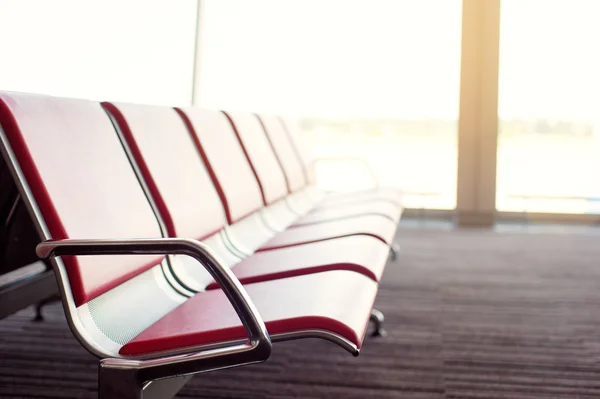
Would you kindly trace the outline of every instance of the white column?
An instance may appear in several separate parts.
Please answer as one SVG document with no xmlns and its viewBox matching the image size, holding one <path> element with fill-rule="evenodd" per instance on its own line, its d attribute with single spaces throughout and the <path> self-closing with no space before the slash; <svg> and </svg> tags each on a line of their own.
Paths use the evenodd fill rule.
<svg viewBox="0 0 600 399">
<path fill-rule="evenodd" d="M 203 18 L 205 6 L 203 0 L 197 0 L 197 15 L 196 32 L 195 45 L 194 68 L 193 80 L 192 95 L 192 105 L 198 105 L 200 101 L 200 78 L 202 70 L 202 48 L 203 34 L 204 22 Z"/>
<path fill-rule="evenodd" d="M 458 140 L 457 222 L 459 226 L 492 226 L 495 220 L 496 170 L 496 161 L 498 126 L 497 106 L 498 102 L 498 74 L 500 11 L 500 0 L 463 0 L 460 101 Z"/>
</svg>

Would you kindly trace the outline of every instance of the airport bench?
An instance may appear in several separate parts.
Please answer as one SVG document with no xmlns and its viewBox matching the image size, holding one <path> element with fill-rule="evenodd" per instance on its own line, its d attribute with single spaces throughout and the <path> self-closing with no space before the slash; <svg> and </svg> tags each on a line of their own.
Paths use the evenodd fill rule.
<svg viewBox="0 0 600 399">
<path fill-rule="evenodd" d="M 122 132 L 155 202 L 170 237 L 191 237 L 207 241 L 222 259 L 226 259 L 242 282 L 267 280 L 273 277 L 286 277 L 334 268 L 360 270 L 378 282 L 398 223 L 380 215 L 362 215 L 358 213 L 355 217 L 286 229 L 298 215 L 288 206 L 283 176 L 277 166 L 275 158 L 257 118 L 251 114 L 244 115 L 256 126 L 255 147 L 263 143 L 259 158 L 261 162 L 273 161 L 264 170 L 279 177 L 279 181 L 264 179 L 261 185 L 252 172 L 251 164 L 235 134 L 233 126 L 222 112 L 194 109 L 184 111 L 192 118 L 186 125 L 172 108 L 132 104 L 103 104 L 115 119 L 117 127 Z M 194 290 L 203 290 L 209 279 L 196 265 L 182 262 L 179 275 L 190 276 L 188 286 Z M 282 252 L 288 261 L 282 262 Z M 237 130 L 243 131 L 238 123 Z M 190 181 L 196 182 L 191 188 Z"/>
<path fill-rule="evenodd" d="M 382 186 L 378 180 L 376 174 L 370 166 L 363 158 L 355 157 L 336 157 L 316 158 L 308 151 L 301 138 L 300 129 L 297 123 L 277 117 L 267 115 L 261 117 L 265 122 L 270 121 L 273 125 L 277 126 L 274 119 L 278 119 L 280 123 L 279 129 L 282 129 L 289 141 L 298 161 L 301 165 L 305 180 L 309 188 L 312 195 L 317 198 L 324 206 L 340 204 L 355 203 L 369 201 L 388 201 L 396 205 L 402 210 L 402 191 L 399 187 Z M 315 164 L 320 161 L 331 162 L 339 162 L 358 163 L 370 174 L 373 181 L 371 189 L 340 193 L 336 195 L 327 195 L 319 190 L 316 186 L 316 177 Z M 286 145 L 282 139 L 281 146 Z M 267 132 L 271 132 L 270 128 Z"/>
<path fill-rule="evenodd" d="M 50 260 L 55 272 L 69 324 L 78 341 L 99 358 L 99 395 L 106 398 L 166 397 L 174 395 L 188 375 L 267 360 L 274 341 L 315 337 L 332 341 L 355 355 L 359 353 L 371 315 L 382 316 L 372 308 L 401 209 L 397 206 L 397 216 L 383 205 L 377 213 L 365 211 L 364 202 L 385 203 L 377 193 L 356 194 L 359 199 L 319 200 L 306 207 L 307 185 L 292 185 L 282 168 L 281 157 L 267 135 L 268 126 L 254 115 L 230 115 L 213 111 L 126 104 L 116 104 L 13 93 L 0 93 L 0 140 L 3 153 L 42 237 L 37 249 L 39 257 Z M 320 205 L 346 211 L 294 225 Z"/>
<path fill-rule="evenodd" d="M 302 145 L 296 144 L 302 141 L 299 137 L 292 137 L 290 132 L 297 132 L 297 127 L 291 121 L 285 122 L 282 118 L 272 115 L 258 115 L 259 119 L 274 151 L 285 177 L 289 193 L 293 195 L 294 202 L 293 206 L 302 209 L 309 209 L 311 213 L 294 223 L 298 225 L 315 222 L 325 219 L 331 220 L 349 216 L 356 213 L 384 215 L 397 224 L 402 210 L 401 201 L 401 193 L 399 189 L 380 187 L 375 175 L 366 162 L 355 158 L 340 157 L 332 158 L 318 158 L 310 161 Z M 311 176 L 316 176 L 313 170 L 315 161 L 360 162 L 372 175 L 374 186 L 371 190 L 340 194 L 327 199 L 327 195 L 319 190 Z M 296 128 L 288 128 L 294 125 Z"/>
</svg>

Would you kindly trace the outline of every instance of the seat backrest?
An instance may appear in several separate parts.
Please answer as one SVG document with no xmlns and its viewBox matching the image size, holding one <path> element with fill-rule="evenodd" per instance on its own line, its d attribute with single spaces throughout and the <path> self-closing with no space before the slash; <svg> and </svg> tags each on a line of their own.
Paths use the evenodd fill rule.
<svg viewBox="0 0 600 399">
<path fill-rule="evenodd" d="M 298 159 L 303 167 L 305 178 L 309 183 L 315 183 L 316 179 L 314 167 L 314 160 L 312 154 L 306 146 L 301 136 L 302 132 L 298 123 L 288 118 L 280 118 L 286 132 L 287 132 L 287 136 L 294 149 Z"/>
<path fill-rule="evenodd" d="M 160 226 L 118 138 L 110 119 L 99 104 L 91 101 L 5 92 L 0 94 L 0 123 L 8 144 L 30 190 L 41 217 L 37 222 L 46 227 L 45 238 L 59 239 L 70 238 L 88 239 L 149 238 L 161 237 Z M 74 302 L 78 307 L 161 262 L 163 256 L 96 256 L 92 257 L 63 257 Z"/>
<path fill-rule="evenodd" d="M 201 240 L 219 231 L 224 227 L 225 217 L 222 204 L 193 141 L 182 119 L 172 107 L 117 103 L 103 103 L 103 105 L 114 118 L 128 145 L 161 215 L 170 236 L 192 238 Z"/>
<path fill-rule="evenodd" d="M 210 174 L 225 207 L 228 223 L 232 224 L 261 208 L 264 204 L 260 186 L 229 120 L 223 112 L 192 107 L 177 109 L 198 149 Z"/>
<path fill-rule="evenodd" d="M 255 172 L 261 188 L 265 201 L 266 206 L 286 196 L 289 192 L 287 186 L 286 179 L 281 166 L 267 137 L 262 125 L 256 115 L 250 113 L 236 112 L 226 112 L 232 123 L 246 155 Z"/>
<path fill-rule="evenodd" d="M 285 175 L 290 192 L 294 192 L 304 187 L 307 183 L 302 164 L 294 147 L 286 131 L 282 121 L 277 115 L 259 115 L 265 131 L 276 153 L 277 157 Z"/>
</svg>

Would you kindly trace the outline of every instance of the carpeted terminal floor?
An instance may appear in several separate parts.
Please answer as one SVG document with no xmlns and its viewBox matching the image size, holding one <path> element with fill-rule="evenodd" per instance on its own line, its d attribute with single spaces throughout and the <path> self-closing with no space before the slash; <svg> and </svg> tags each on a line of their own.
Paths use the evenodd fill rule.
<svg viewBox="0 0 600 399">
<path fill-rule="evenodd" d="M 276 344 L 273 355 L 266 363 L 197 376 L 179 393 L 180 398 L 379 398 L 600 398 L 600 233 L 559 231 L 537 233 L 514 231 L 503 232 L 422 228 L 414 227 L 400 229 L 401 259 L 388 265 L 376 304 L 386 315 L 387 338 L 381 339 L 367 338 L 362 354 L 356 359 L 328 342 L 309 340 Z M 58 305 L 47 308 L 48 321 L 41 323 L 31 322 L 32 312 L 30 308 L 0 322 L 0 398 L 95 398 L 97 361 L 80 347 L 71 334 Z"/>
</svg>

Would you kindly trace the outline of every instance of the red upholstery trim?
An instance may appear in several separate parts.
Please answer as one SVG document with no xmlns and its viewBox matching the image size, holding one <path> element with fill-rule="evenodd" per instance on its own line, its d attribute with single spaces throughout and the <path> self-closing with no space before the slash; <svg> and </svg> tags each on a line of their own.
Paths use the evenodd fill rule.
<svg viewBox="0 0 600 399">
<path fill-rule="evenodd" d="M 169 237 L 178 237 L 178 236 L 172 216 L 149 169 L 127 121 L 125 117 L 115 104 L 107 102 L 102 102 L 103 107 L 113 115 L 119 126 L 123 135 L 129 146 L 144 180 L 157 207 L 161 218 L 165 225 Z M 202 240 L 213 235 L 222 230 L 222 227 L 207 233 L 200 237 L 194 237 L 198 240 Z"/>
<path fill-rule="evenodd" d="M 301 155 L 300 150 L 297 146 L 295 140 L 294 140 L 285 120 L 280 116 L 278 116 L 284 131 L 285 132 L 289 142 L 290 142 L 298 161 L 302 168 L 305 181 L 305 185 L 309 185 L 311 180 L 309 176 L 310 176 L 308 169 L 308 167 L 305 163 L 303 158 Z"/>
<path fill-rule="evenodd" d="M 69 238 L 43 181 L 22 135 L 18 124 L 5 100 L 0 97 L 0 118 L 3 122 L 3 128 L 12 147 L 14 153 L 39 209 L 53 239 L 64 239 Z M 158 261 L 154 260 L 135 270 L 109 282 L 100 285 L 93 290 L 85 291 L 82 277 L 79 271 L 79 265 L 77 257 L 65 255 L 62 259 L 68 275 L 69 283 L 75 305 L 79 306 L 91 300 L 160 263 L 165 257 L 160 257 Z"/>
<path fill-rule="evenodd" d="M 97 288 L 86 293 L 78 293 L 82 286 L 82 282 L 74 285 L 71 279 L 71 275 L 76 274 L 80 281 L 79 272 L 73 273 L 72 270 L 79 270 L 75 267 L 77 260 L 75 256 L 71 269 L 67 268 L 71 287 L 73 294 L 75 305 L 79 306 L 90 301 L 104 293 L 128 281 L 134 277 L 148 270 L 153 267 L 159 265 L 164 260 L 165 256 L 160 256 L 160 257 L 152 261 L 133 271 L 122 275 L 118 278 L 101 285 Z M 67 267 L 66 261 L 64 266 Z"/>
<path fill-rule="evenodd" d="M 283 174 L 285 181 L 288 194 L 291 194 L 292 192 L 288 176 L 283 166 L 283 164 L 278 153 L 275 148 L 269 134 L 268 133 L 265 125 L 261 117 L 257 114 L 253 114 L 258 120 L 266 137 L 272 151 L 274 155 Z"/>
<path fill-rule="evenodd" d="M 159 338 L 148 341 L 141 340 L 139 341 L 134 340 L 122 347 L 119 352 L 121 355 L 132 356 L 156 352 L 156 348 L 159 347 L 161 351 L 171 350 L 198 345 L 198 340 L 207 344 L 237 340 L 247 338 L 247 334 L 245 329 L 241 324 L 238 326 L 203 332 L 202 334 L 186 334 L 179 336 L 174 341 L 171 337 Z M 280 320 L 268 321 L 264 322 L 270 335 L 306 330 L 306 325 L 314 325 L 323 324 L 323 318 L 318 316 L 307 316 Z M 344 337 L 350 337 L 360 350 L 362 343 L 363 337 L 358 337 L 357 334 L 342 323 L 334 319 L 326 319 L 327 326 L 326 330 L 336 333 Z"/>
<path fill-rule="evenodd" d="M 336 206 L 322 207 L 313 208 L 311 211 L 294 222 L 289 228 L 294 228 L 307 225 L 311 225 L 353 218 L 368 215 L 378 215 L 383 216 L 397 224 L 403 211 L 395 204 L 384 200 L 378 201 L 352 203 L 344 202 Z"/>
<path fill-rule="evenodd" d="M 169 237 L 177 237 L 176 231 L 172 217 L 167 207 L 153 178 L 137 144 L 134 138 L 130 128 L 124 116 L 118 108 L 113 104 L 109 102 L 101 102 L 104 109 L 112 115 L 116 121 L 126 141 L 145 182 L 156 205 L 167 230 Z"/>
<path fill-rule="evenodd" d="M 263 201 L 264 206 L 267 206 L 266 195 L 265 197 L 264 189 L 254 166 L 241 138 L 236 126 L 233 120 L 230 116 L 226 111 L 222 111 L 229 121 L 241 147 L 244 153 L 254 175 L 258 184 L 261 194 Z"/>
<path fill-rule="evenodd" d="M 326 241 L 338 238 L 348 237 L 355 236 L 367 236 L 375 238 L 387 244 L 389 244 L 383 239 L 376 234 L 368 233 L 360 233 L 354 232 L 347 234 L 342 234 L 325 238 L 318 239 L 298 242 L 291 243 L 289 244 L 268 246 L 270 245 L 268 243 L 264 246 L 256 250 L 255 252 L 259 252 L 291 247 L 307 244 L 319 242 Z M 306 227 L 304 226 L 297 226 L 300 227 Z"/>
<path fill-rule="evenodd" d="M 190 135 L 199 153 L 212 181 L 215 188 L 220 198 L 224 208 L 228 224 L 233 224 L 232 218 L 227 198 L 213 168 L 200 142 L 198 134 L 196 132 L 194 127 L 186 113 L 179 108 L 175 107 L 175 111 L 179 114 L 187 128 Z"/>
<path fill-rule="evenodd" d="M 369 236 L 377 239 L 389 245 L 391 244 L 395 235 L 398 225 L 382 215 L 373 214 L 375 215 L 363 215 L 351 218 L 342 219 L 332 222 L 301 226 L 285 230 L 277 234 L 257 250 L 261 251 L 300 245 L 310 242 L 317 242 L 329 240 L 336 238 L 355 236 Z"/>
<path fill-rule="evenodd" d="M 337 270 L 344 270 L 353 271 L 364 275 L 375 281 L 378 281 L 377 277 L 373 271 L 363 266 L 353 263 L 336 263 L 332 264 L 320 265 L 315 266 L 295 269 L 246 277 L 237 277 L 242 284 L 247 284 L 298 276 L 322 272 Z M 206 286 L 206 290 L 218 289 L 219 287 L 218 283 L 214 282 Z M 235 275 L 235 265 L 232 269 Z"/>
<path fill-rule="evenodd" d="M 22 171 L 36 200 L 45 222 L 54 239 L 64 239 L 68 237 L 58 214 L 51 201 L 50 196 L 35 165 L 34 161 L 21 134 L 18 124 L 4 99 L 0 97 L 0 118 L 3 122 L 3 129 L 12 146 L 12 149 L 18 161 Z"/>
</svg>

